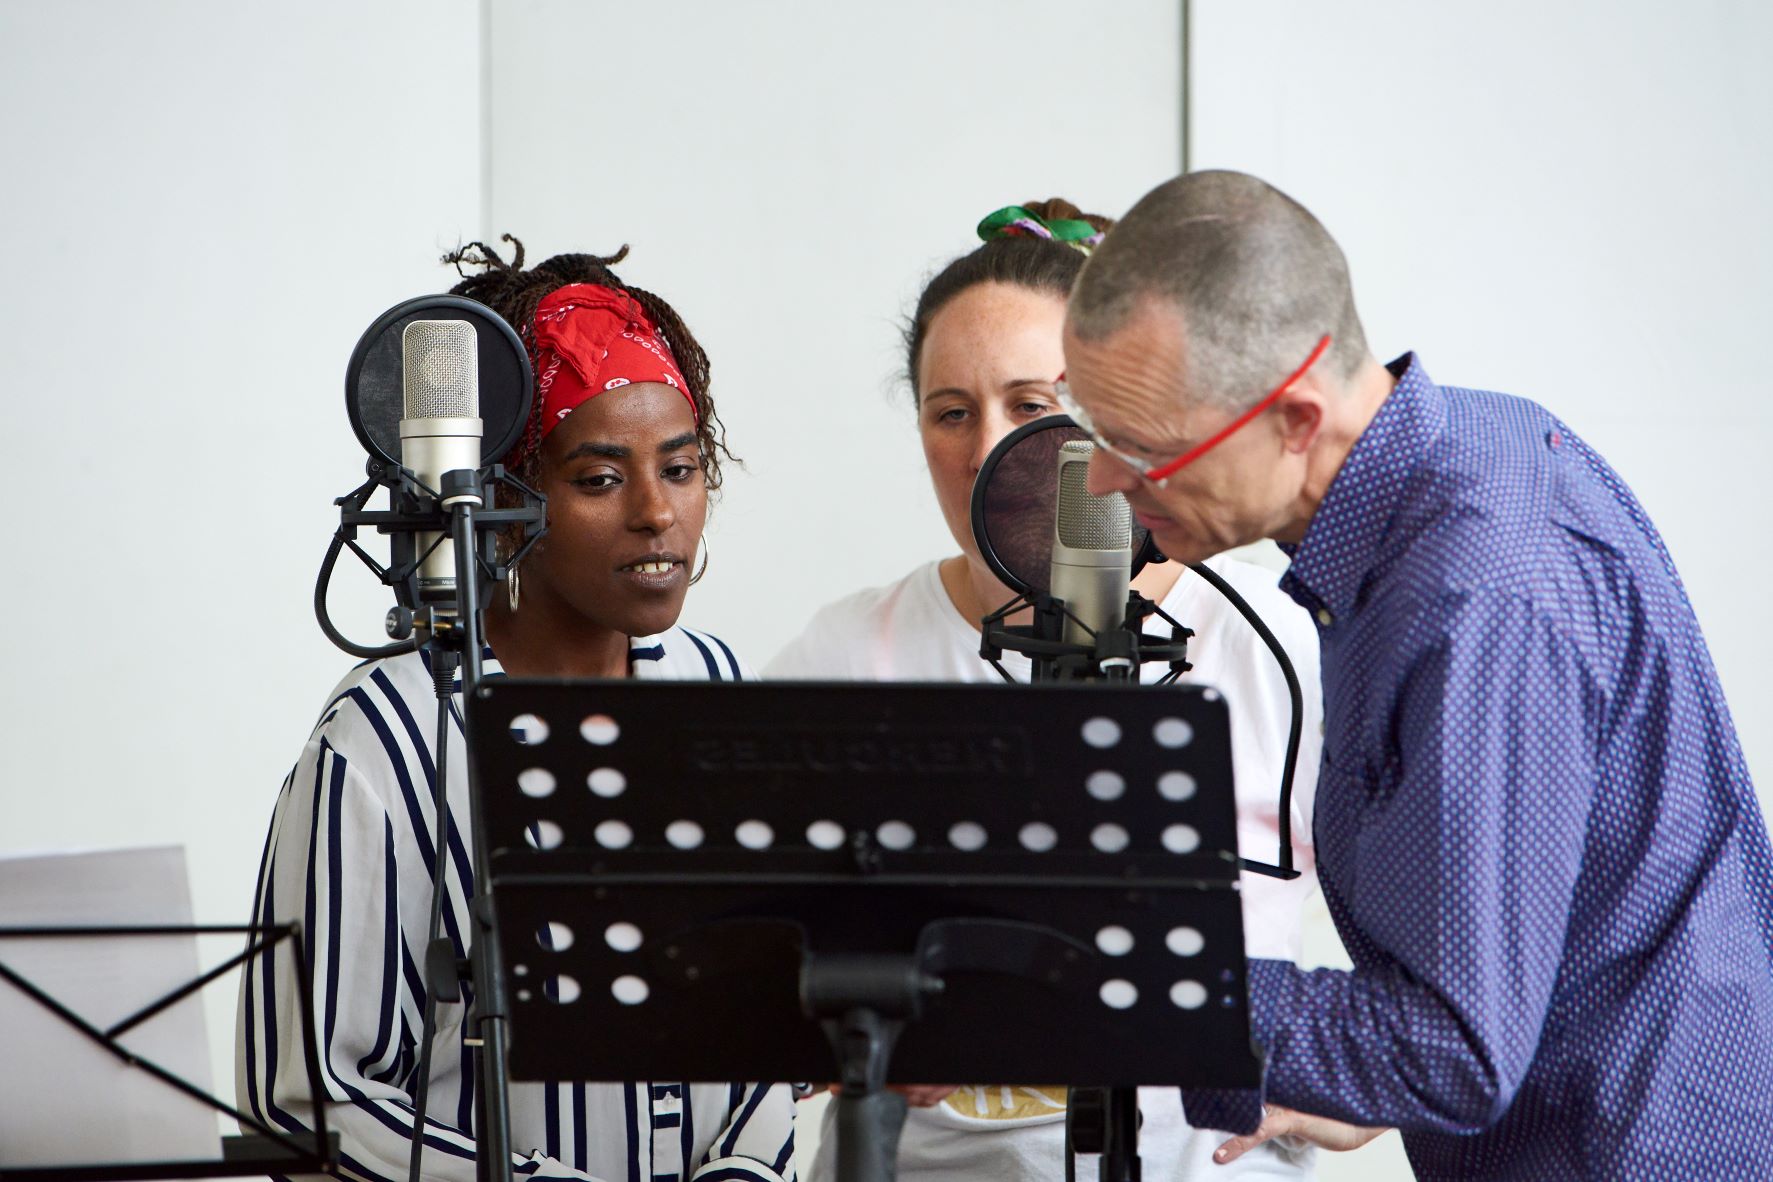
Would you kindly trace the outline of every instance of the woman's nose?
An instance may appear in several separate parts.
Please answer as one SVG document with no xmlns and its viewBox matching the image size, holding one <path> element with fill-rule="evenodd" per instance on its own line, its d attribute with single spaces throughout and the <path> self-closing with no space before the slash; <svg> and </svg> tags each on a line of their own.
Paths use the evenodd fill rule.
<svg viewBox="0 0 1773 1182">
<path fill-rule="evenodd" d="M 970 459 L 971 472 L 975 475 L 980 471 L 985 461 L 1001 440 L 1010 433 L 1012 426 L 1007 419 L 1001 416 L 987 414 L 981 416 L 979 429 L 975 439 L 973 453 Z"/>
<path fill-rule="evenodd" d="M 657 480 L 636 481 L 637 502 L 631 514 L 630 528 L 643 532 L 659 534 L 668 530 L 675 521 L 675 512 L 670 499 L 662 482 Z"/>
</svg>

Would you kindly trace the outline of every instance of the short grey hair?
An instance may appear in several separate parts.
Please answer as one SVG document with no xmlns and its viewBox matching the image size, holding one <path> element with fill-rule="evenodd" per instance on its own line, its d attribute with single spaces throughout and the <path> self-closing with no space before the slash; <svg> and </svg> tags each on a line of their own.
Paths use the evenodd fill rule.
<svg viewBox="0 0 1773 1182">
<path fill-rule="evenodd" d="M 1182 314 L 1187 362 L 1187 398 L 1239 410 L 1257 401 L 1306 359 L 1322 334 L 1331 333 L 1334 342 L 1324 361 L 1340 379 L 1350 377 L 1369 354 L 1355 306 L 1346 259 L 1335 241 L 1308 210 L 1264 181 L 1235 171 L 1204 171 L 1175 177 L 1144 196 L 1096 248 L 1072 292 L 1068 327 L 1081 341 L 1100 341 L 1118 332 L 1146 300 L 1156 297 Z"/>
</svg>

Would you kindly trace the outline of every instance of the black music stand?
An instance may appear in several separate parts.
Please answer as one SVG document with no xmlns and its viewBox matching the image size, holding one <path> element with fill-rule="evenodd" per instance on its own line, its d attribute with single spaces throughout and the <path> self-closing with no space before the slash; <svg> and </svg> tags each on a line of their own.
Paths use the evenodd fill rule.
<svg viewBox="0 0 1773 1182">
<path fill-rule="evenodd" d="M 315 1105 L 315 1129 L 299 1135 L 271 1127 L 130 1049 L 123 1041 L 127 1033 L 277 944 L 289 940 L 295 963 L 303 1025 L 304 1063 L 312 1095 L 323 1095 L 313 1023 L 311 976 L 296 925 L 0 926 L 0 977 L 58 1019 L 124 1062 L 206 1106 L 229 1115 L 257 1135 L 219 1138 L 216 1158 L 108 1162 L 47 1166 L 0 1166 L 0 1182 L 102 1182 L 129 1179 L 171 1179 L 329 1172 L 337 1156 L 338 1134 L 327 1130 L 324 1104 Z M 6 940 L 75 939 L 133 939 L 143 937 L 181 937 L 219 934 L 248 936 L 246 949 L 123 1018 L 100 1029 L 5 963 Z"/>
<path fill-rule="evenodd" d="M 855 1145 L 856 1132 L 884 1126 L 882 1085 L 982 1079 L 1111 1087 L 1257 1088 L 1262 1065 L 1249 1036 L 1227 705 L 1204 687 L 807 684 L 736 685 L 509 680 L 483 682 L 469 715 L 490 858 L 489 881 L 510 1001 L 513 1079 L 814 1080 L 841 1077 L 839 1153 L 845 1176 L 890 1177 L 894 1144 Z"/>
</svg>

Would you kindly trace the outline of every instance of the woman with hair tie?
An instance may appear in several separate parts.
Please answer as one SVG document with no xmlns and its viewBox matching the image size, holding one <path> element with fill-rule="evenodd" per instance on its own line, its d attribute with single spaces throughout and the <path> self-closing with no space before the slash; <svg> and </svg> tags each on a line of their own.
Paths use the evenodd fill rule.
<svg viewBox="0 0 1773 1182">
<path fill-rule="evenodd" d="M 998 681 L 979 653 L 980 620 L 1013 597 L 983 562 L 970 527 L 972 481 L 993 447 L 1015 427 L 1060 410 L 1053 386 L 1064 367 L 1061 336 L 1068 294 L 1091 249 L 1111 224 L 1058 199 L 996 210 L 978 226 L 984 244 L 950 262 L 927 283 L 906 330 L 907 368 L 931 481 L 957 553 L 922 564 L 894 584 L 850 594 L 822 609 L 764 671 L 769 678 Z M 1278 838 L 1277 799 L 1291 713 L 1284 679 L 1271 653 L 1237 612 L 1197 575 L 1170 563 L 1146 567 L 1132 585 L 1196 633 L 1188 649 L 1195 668 L 1184 680 L 1218 686 L 1230 702 L 1240 844 L 1244 854 L 1272 862 Z M 914 1089 L 900 1148 L 899 1177 L 907 1182 L 966 1177 L 1063 1179 L 1065 1088 L 991 1085 Z M 1251 955 L 1298 958 L 1302 904 L 1315 882 L 1308 834 L 1321 728 L 1317 643 L 1311 622 L 1264 568 L 1223 556 L 1208 563 L 1253 606 L 1285 645 L 1306 693 L 1307 712 L 1294 793 L 1295 864 L 1307 872 L 1292 883 L 1247 873 L 1241 877 L 1246 941 Z M 1303 1178 L 1312 1172 L 1311 1149 L 1268 1142 L 1229 1165 L 1215 1166 L 1212 1155 L 1227 1135 L 1188 1127 L 1176 1088 L 1141 1091 L 1143 1173 L 1150 1181 L 1216 1177 Z M 824 1138 L 813 1173 L 822 1181 L 831 1177 L 831 1142 Z M 1005 668 L 1027 681 L 1028 659 L 1005 653 Z M 1038 1037 L 1039 1023 L 1030 1015 L 1030 1037 Z"/>
<path fill-rule="evenodd" d="M 747 672 L 723 642 L 678 624 L 709 506 L 728 452 L 709 391 L 708 358 L 677 314 L 659 297 L 624 284 L 608 267 L 625 256 L 560 255 L 525 271 L 520 242 L 509 262 L 478 242 L 445 257 L 466 277 L 452 291 L 484 302 L 519 330 L 535 369 L 535 401 L 528 428 L 504 463 L 547 497 L 548 531 L 487 607 L 485 676 L 740 680 Z M 341 1134 L 341 1171 L 364 1182 L 406 1179 L 426 996 L 422 975 L 431 901 L 436 697 L 425 654 L 415 652 L 359 665 L 335 688 L 278 799 L 261 871 L 254 919 L 265 924 L 299 920 L 314 978 L 327 1118 Z M 668 1083 L 550 1084 L 511 1085 L 513 1167 L 528 1178 L 781 1182 L 791 1176 L 792 1101 L 785 1085 Z M 240 1001 L 238 1088 L 243 1107 L 275 1126 L 306 1129 L 313 1118 L 290 960 L 265 953 L 247 964 Z M 467 1182 L 475 1176 L 474 1061 L 466 1044 L 462 1005 L 444 1005 L 431 1051 L 423 1166 L 425 1178 Z M 466 755 L 459 723 L 449 737 L 447 796 L 451 822 L 443 931 L 464 958 L 471 882 Z"/>
</svg>

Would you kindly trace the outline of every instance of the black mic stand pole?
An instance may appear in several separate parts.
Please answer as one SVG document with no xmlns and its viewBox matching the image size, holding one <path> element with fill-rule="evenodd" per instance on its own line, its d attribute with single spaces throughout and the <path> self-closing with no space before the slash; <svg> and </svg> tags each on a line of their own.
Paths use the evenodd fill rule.
<svg viewBox="0 0 1773 1182">
<path fill-rule="evenodd" d="M 1099 1105 L 1096 1145 L 1079 1150 L 1077 1130 L 1067 1129 L 1073 1151 L 1098 1153 L 1098 1182 L 1142 1182 L 1142 1164 L 1139 1152 L 1140 1113 L 1137 1088 L 1113 1087 L 1101 1089 L 1069 1089 L 1066 1120 L 1071 1121 L 1080 1101 L 1087 1109 Z M 1137 680 L 1139 632 L 1138 623 L 1142 616 L 1143 597 L 1131 592 L 1125 622 L 1121 628 L 1103 630 L 1092 634 L 1092 654 L 1079 679 L 1124 683 Z M 1053 679 L 1057 672 L 1049 667 L 1046 678 Z M 1041 664 L 1049 664 L 1052 658 L 1043 658 Z"/>
<path fill-rule="evenodd" d="M 1095 630 L 1072 615 L 1064 600 L 1043 592 L 1033 596 L 1034 624 L 1015 633 L 1001 623 L 1015 608 L 1014 601 L 984 621 L 981 652 L 1008 681 L 1008 674 L 995 659 L 1000 648 L 1011 648 L 1031 657 L 1031 682 L 1135 682 L 1141 662 L 1161 658 L 1172 665 L 1167 682 L 1188 668 L 1186 642 L 1193 632 L 1170 620 L 1174 634 L 1168 644 L 1142 633 L 1141 622 L 1150 613 L 1169 618 L 1156 605 L 1136 592 L 1131 592 L 1121 626 Z M 1142 1168 L 1138 1147 L 1141 1118 L 1136 1087 L 1069 1088 L 1066 1121 L 1066 1180 L 1074 1182 L 1076 1153 L 1098 1155 L 1098 1182 L 1141 1182 Z M 1069 642 L 1062 639 L 1066 619 L 1076 622 L 1090 638 L 1086 643 Z"/>
<path fill-rule="evenodd" d="M 490 858 L 477 761 L 468 757 L 471 852 L 475 889 L 470 904 L 472 934 L 468 948 L 480 1047 L 477 1062 L 480 1082 L 476 1092 L 476 1167 L 478 1182 L 509 1182 L 512 1176 L 507 1061 L 507 1024 L 509 1013 L 488 873 Z M 479 601 L 479 568 L 475 515 L 481 503 L 478 473 L 466 470 L 447 473 L 441 480 L 444 504 L 449 505 L 455 553 L 458 598 L 455 637 L 462 659 L 462 701 L 465 743 L 476 690 L 482 678 L 482 624 Z"/>
<path fill-rule="evenodd" d="M 371 457 L 367 482 L 334 502 L 341 508 L 340 524 L 323 560 L 314 593 L 314 614 L 324 634 L 342 650 L 370 661 L 422 649 L 428 652 L 437 695 L 438 723 L 435 763 L 433 896 L 422 974 L 426 987 L 408 1168 L 408 1182 L 421 1182 L 431 1055 L 437 1005 L 461 1002 L 463 981 L 472 981 L 475 1002 L 464 1045 L 479 1049 L 475 1123 L 478 1182 L 510 1182 L 512 1171 L 508 1099 L 507 1043 L 508 999 L 504 987 L 487 875 L 490 865 L 475 760 L 469 759 L 470 879 L 475 888 L 469 907 L 466 959 L 457 959 L 451 940 L 440 935 L 451 828 L 448 801 L 448 735 L 456 669 L 462 669 L 464 746 L 472 747 L 466 723 L 482 673 L 483 628 L 479 601 L 545 532 L 545 498 L 495 464 L 484 473 L 462 468 L 443 475 L 441 493 L 427 488 L 403 467 Z M 352 642 L 331 622 L 326 601 L 336 560 L 347 547 L 386 585 L 395 589 L 397 606 L 387 614 L 386 629 L 395 642 L 377 647 Z M 423 562 L 446 533 L 455 547 L 456 592 L 432 603 L 421 591 L 417 580 Z M 390 537 L 392 560 L 382 566 L 355 541 L 356 530 L 368 526 Z M 521 528 L 525 540 L 501 563 L 492 534 L 510 528 Z M 510 493 L 519 508 L 485 508 L 494 487 Z M 378 487 L 389 488 L 390 509 L 372 511 L 365 506 Z M 421 553 L 414 539 L 428 534 L 432 545 Z"/>
<path fill-rule="evenodd" d="M 483 671 L 483 627 L 479 604 L 481 567 L 476 511 L 485 503 L 478 472 L 463 469 L 444 474 L 439 502 L 449 513 L 449 531 L 454 550 L 456 588 L 453 609 L 438 604 L 429 611 L 421 645 L 429 651 L 438 700 L 435 813 L 437 821 L 432 906 L 424 969 L 427 992 L 414 1111 L 414 1132 L 408 1172 L 408 1182 L 423 1182 L 421 1165 L 436 1003 L 460 1001 L 462 980 L 472 981 L 474 1035 L 464 1043 L 478 1048 L 475 1111 L 476 1175 L 479 1182 L 511 1182 L 506 1026 L 508 1011 L 487 872 L 490 863 L 477 769 L 467 720 Z M 467 758 L 471 873 L 474 890 L 468 901 L 467 961 L 456 961 L 448 938 L 439 934 L 449 842 L 448 767 L 448 722 L 456 669 L 461 668 L 464 753 Z"/>
</svg>

